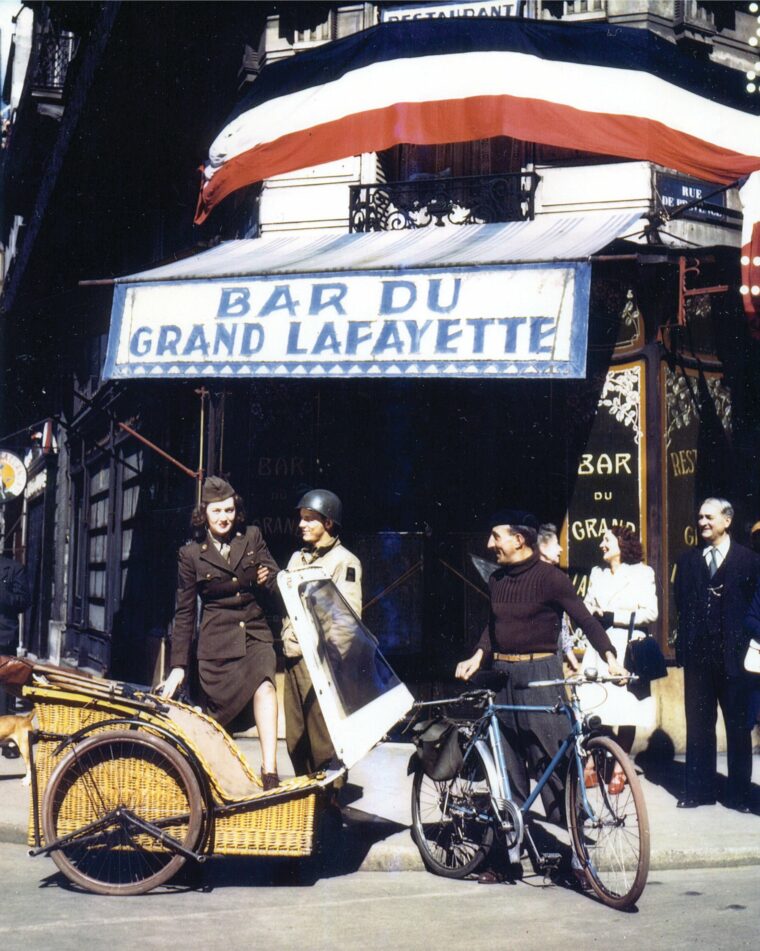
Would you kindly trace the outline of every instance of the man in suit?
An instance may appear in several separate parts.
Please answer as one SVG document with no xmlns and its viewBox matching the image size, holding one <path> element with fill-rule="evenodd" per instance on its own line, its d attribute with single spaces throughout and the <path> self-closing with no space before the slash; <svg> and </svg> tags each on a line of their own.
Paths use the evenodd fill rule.
<svg viewBox="0 0 760 951">
<path fill-rule="evenodd" d="M 748 683 L 742 664 L 750 636 L 744 628 L 744 621 L 760 576 L 760 556 L 731 540 L 729 532 L 734 513 L 731 503 L 722 498 L 707 498 L 699 508 L 698 525 L 704 548 L 687 551 L 678 561 L 674 587 L 678 618 L 676 662 L 684 668 L 684 691 L 687 737 L 685 791 L 678 808 L 692 808 L 716 802 L 716 717 L 719 704 L 725 721 L 728 759 L 728 794 L 724 805 L 749 813 L 752 764 L 751 733 L 747 721 Z"/>
</svg>

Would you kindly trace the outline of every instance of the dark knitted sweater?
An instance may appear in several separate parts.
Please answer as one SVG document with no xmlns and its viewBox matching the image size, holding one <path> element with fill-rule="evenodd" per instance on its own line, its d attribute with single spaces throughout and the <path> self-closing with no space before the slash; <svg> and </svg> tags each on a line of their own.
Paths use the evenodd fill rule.
<svg viewBox="0 0 760 951">
<path fill-rule="evenodd" d="M 595 647 L 603 658 L 608 651 L 616 653 L 602 625 L 588 612 L 565 573 L 558 568 L 540 560 L 536 552 L 530 558 L 517 564 L 503 566 L 494 572 L 489 581 L 491 608 L 489 621 L 476 647 L 482 649 L 487 660 L 494 652 L 514 653 L 553 652 L 557 650 L 562 614 L 566 612 L 574 624 L 582 629 L 589 642 Z"/>
</svg>

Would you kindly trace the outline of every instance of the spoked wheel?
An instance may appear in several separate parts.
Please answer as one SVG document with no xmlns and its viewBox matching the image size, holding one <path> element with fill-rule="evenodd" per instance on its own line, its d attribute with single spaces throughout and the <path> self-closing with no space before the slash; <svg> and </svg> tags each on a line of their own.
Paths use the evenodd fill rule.
<svg viewBox="0 0 760 951">
<path fill-rule="evenodd" d="M 624 909 L 634 904 L 643 892 L 648 875 L 650 852 L 649 823 L 641 785 L 629 758 L 615 742 L 606 737 L 594 737 L 586 743 L 588 755 L 583 776 L 578 776 L 576 765 L 572 763 L 568 776 L 566 791 L 567 821 L 574 849 L 592 889 L 603 902 L 613 908 Z M 619 767 L 625 778 L 624 786 L 611 780 Z M 587 804 L 584 799 L 580 785 L 585 785 Z"/>
<path fill-rule="evenodd" d="M 452 878 L 464 878 L 479 867 L 491 849 L 494 838 L 493 816 L 486 770 L 478 750 L 473 748 L 454 780 L 442 781 L 431 780 L 419 765 L 415 773 L 412 791 L 412 835 L 427 868 L 436 874 Z"/>
<path fill-rule="evenodd" d="M 64 844 L 49 853 L 60 870 L 74 883 L 90 891 L 108 895 L 139 895 L 168 881 L 187 860 L 172 847 L 177 844 L 192 851 L 200 841 L 203 825 L 203 809 L 198 783 L 187 760 L 166 741 L 158 737 L 133 731 L 108 731 L 89 736 L 68 753 L 56 767 L 45 790 L 42 808 L 42 826 L 46 846 L 68 837 Z"/>
</svg>

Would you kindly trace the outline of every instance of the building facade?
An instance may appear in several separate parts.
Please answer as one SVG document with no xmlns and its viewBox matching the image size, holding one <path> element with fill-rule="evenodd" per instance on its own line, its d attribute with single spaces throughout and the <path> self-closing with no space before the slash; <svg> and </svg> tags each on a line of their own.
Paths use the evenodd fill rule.
<svg viewBox="0 0 760 951">
<path fill-rule="evenodd" d="M 755 342 L 748 336 L 739 293 L 740 204 L 737 192 L 645 161 L 627 161 L 505 137 L 432 146 L 405 145 L 279 175 L 234 193 L 200 226 L 192 226 L 199 163 L 237 98 L 274 63 L 384 22 L 407 18 L 525 17 L 539 21 L 605 22 L 652 31 L 673 45 L 673 53 L 749 71 L 757 21 L 748 4 L 545 0 L 531 3 L 351 4 L 27 4 L 21 13 L 4 93 L 12 109 L 3 148 L 4 242 L 3 330 L 5 446 L 28 458 L 30 479 L 23 499 L 4 509 L 6 538 L 34 572 L 37 598 L 24 623 L 24 650 L 142 683 L 157 678 L 172 614 L 177 548 L 185 540 L 199 472 L 226 474 L 243 495 L 281 565 L 297 543 L 295 503 L 306 488 L 324 484 L 342 495 L 346 511 L 346 541 L 365 563 L 365 618 L 402 675 L 423 683 L 445 680 L 479 634 L 488 601 L 470 555 L 484 555 L 486 516 L 501 505 L 519 505 L 560 526 L 568 571 L 582 594 L 605 527 L 624 520 L 639 530 L 658 578 L 663 609 L 656 631 L 666 651 L 674 632 L 669 580 L 676 557 L 696 540 L 693 520 L 700 496 L 725 495 L 736 503 L 739 539 L 760 515 L 757 473 Z M 473 269 L 487 271 L 495 259 L 479 255 L 478 229 L 524 223 L 544 235 L 543 259 L 572 257 L 567 229 L 611 220 L 637 223 L 582 247 L 590 272 L 585 370 L 578 378 L 499 374 L 490 378 L 251 378 L 199 372 L 196 378 L 104 379 L 114 280 L 164 266 L 167 284 L 235 239 L 264 249 L 291 240 L 301 249 L 334 240 L 334 275 L 350 248 L 394 244 L 381 269 L 410 281 L 401 249 L 407 237 L 430 246 L 421 274 L 456 275 L 448 242 L 469 244 Z M 319 249 L 293 276 L 305 280 L 320 272 Z M 57 439 L 45 446 L 30 440 L 50 420 Z"/>
</svg>

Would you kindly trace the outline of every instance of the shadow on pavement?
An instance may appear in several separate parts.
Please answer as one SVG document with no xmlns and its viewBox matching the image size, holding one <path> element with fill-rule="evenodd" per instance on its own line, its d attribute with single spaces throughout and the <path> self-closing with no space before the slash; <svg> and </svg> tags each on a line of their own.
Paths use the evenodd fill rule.
<svg viewBox="0 0 760 951">
<path fill-rule="evenodd" d="M 675 760 L 675 747 L 670 737 L 664 730 L 657 728 L 650 736 L 647 747 L 634 757 L 636 765 L 641 769 L 646 780 L 651 783 L 661 786 L 676 799 L 683 797 L 685 785 L 685 768 L 684 764 Z"/>
<path fill-rule="evenodd" d="M 668 734 L 660 728 L 652 733 L 646 748 L 635 757 L 635 763 L 641 769 L 646 780 L 651 783 L 660 786 L 677 800 L 684 796 L 685 784 L 685 764 L 675 760 L 675 751 L 673 743 Z M 731 800 L 731 791 L 725 776 L 718 773 L 716 781 L 716 797 L 719 802 L 724 803 Z M 749 806 L 754 814 L 760 815 L 760 786 L 754 782 L 751 787 Z"/>
</svg>

